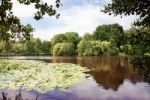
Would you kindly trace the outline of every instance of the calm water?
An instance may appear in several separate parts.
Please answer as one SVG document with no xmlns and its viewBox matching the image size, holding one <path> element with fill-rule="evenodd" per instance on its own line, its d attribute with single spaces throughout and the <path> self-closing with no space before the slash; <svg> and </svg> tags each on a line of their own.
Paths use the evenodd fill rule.
<svg viewBox="0 0 150 100">
<path fill-rule="evenodd" d="M 58 88 L 56 88 L 52 91 L 48 92 L 44 94 L 40 94 L 35 91 L 22 91 L 22 97 L 28 98 L 30 100 L 35 99 L 37 95 L 39 95 L 38 100 L 150 100 L 150 58 L 148 57 L 142 58 L 144 57 L 131 57 L 133 58 L 125 57 L 119 57 L 115 56 L 111 57 L 101 56 L 103 57 L 10 57 L 10 59 L 28 59 L 41 60 L 45 61 L 49 63 L 71 63 L 81 65 L 82 67 L 86 67 L 91 70 L 90 71 L 86 73 L 90 75 L 90 76 L 83 80 L 79 83 L 71 86 L 65 91 Z M 1 92 L 3 91 L 7 93 L 12 97 L 16 94 L 17 91 L 15 91 L 6 89 L 0 91 Z M 2 97 L 1 93 L 0 93 L 0 97 Z"/>
</svg>

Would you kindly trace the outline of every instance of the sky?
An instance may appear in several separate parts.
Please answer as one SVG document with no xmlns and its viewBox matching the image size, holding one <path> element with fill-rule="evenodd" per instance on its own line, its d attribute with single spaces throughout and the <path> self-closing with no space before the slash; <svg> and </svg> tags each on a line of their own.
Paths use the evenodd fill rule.
<svg viewBox="0 0 150 100">
<path fill-rule="evenodd" d="M 31 24 L 35 29 L 34 33 L 33 31 L 33 36 L 42 40 L 51 40 L 51 37 L 52 39 L 54 35 L 67 32 L 78 32 L 79 35 L 82 36 L 87 32 L 91 34 L 93 33 L 95 29 L 98 25 L 109 24 L 117 23 L 121 25 L 126 30 L 130 28 L 131 27 L 131 23 L 138 17 L 134 15 L 130 16 L 123 16 L 123 18 L 120 18 L 120 16 L 114 17 L 113 15 L 109 16 L 108 14 L 104 14 L 99 10 L 104 9 L 104 5 L 106 5 L 109 3 L 111 3 L 111 0 L 61 0 L 61 2 L 63 5 L 58 10 L 58 11 L 60 14 L 59 20 L 54 17 L 44 16 L 44 18 L 39 21 L 34 20 L 33 15 L 34 17 L 34 13 L 36 10 L 34 9 L 34 5 L 27 6 L 21 5 L 16 1 L 18 0 L 12 0 L 14 4 L 13 5 L 13 10 L 14 14 L 20 18 L 22 23 L 25 24 Z M 55 4 L 55 0 L 43 0 L 41 1 L 46 2 L 50 4 Z"/>
</svg>

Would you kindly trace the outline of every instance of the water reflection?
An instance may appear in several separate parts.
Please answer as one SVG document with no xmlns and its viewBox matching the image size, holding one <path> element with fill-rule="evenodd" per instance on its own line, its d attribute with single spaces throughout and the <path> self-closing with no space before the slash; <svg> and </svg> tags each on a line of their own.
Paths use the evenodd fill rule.
<svg viewBox="0 0 150 100">
<path fill-rule="evenodd" d="M 45 58 L 43 59 L 38 57 L 37 59 L 33 56 L 34 59 L 39 60 L 43 60 L 49 63 L 71 63 L 78 64 L 84 67 L 86 67 L 91 70 L 87 73 L 91 76 L 77 84 L 75 84 L 71 86 L 65 91 L 63 91 L 58 88 L 57 88 L 52 91 L 42 94 L 39 93 L 35 91 L 25 91 L 25 96 L 29 98 L 29 100 L 31 100 L 37 96 L 38 94 L 39 96 L 38 100 L 150 100 L 150 84 L 149 86 L 150 80 L 150 58 L 148 57 L 121 57 L 113 56 L 111 57 L 104 56 L 100 57 L 53 57 Z M 1 92 L 0 94 L 0 99 L 1 97 Z M 30 59 L 32 58 L 31 56 Z M 12 94 L 14 93 L 9 93 Z"/>
<path fill-rule="evenodd" d="M 121 84 L 117 91 L 113 91 L 112 89 L 105 90 L 103 86 L 99 86 L 93 81 L 95 80 L 91 78 L 87 80 L 86 80 L 83 82 L 77 85 L 71 87 L 69 90 L 76 95 L 76 98 L 77 96 L 79 100 L 149 100 L 150 98 L 150 88 L 146 88 L 148 87 L 148 84 L 143 82 L 139 82 L 135 84 L 134 84 L 129 80 L 124 80 L 122 84 L 122 86 Z"/>
<path fill-rule="evenodd" d="M 150 57 L 134 57 L 130 59 L 132 64 L 133 64 L 135 69 L 142 77 L 142 79 L 145 79 L 143 80 L 150 83 Z"/>
<path fill-rule="evenodd" d="M 55 57 L 52 59 L 51 60 L 52 63 L 71 63 L 79 64 L 80 65 L 86 67 L 91 70 L 87 73 L 89 74 L 93 77 L 97 84 L 102 85 L 106 89 L 110 89 L 110 88 L 114 90 L 114 91 L 118 91 L 117 90 L 122 83 L 123 85 L 123 81 L 126 79 L 132 80 L 130 81 L 133 83 L 135 83 L 141 81 L 141 80 L 140 76 L 136 73 L 135 72 L 131 64 L 129 63 L 127 58 L 123 57 L 111 56 L 113 57 L 104 56 L 102 57 L 64 57 Z"/>
<path fill-rule="evenodd" d="M 39 93 L 35 91 L 22 91 L 22 96 L 23 100 L 36 100 L 36 98 L 38 94 L 38 98 L 37 100 L 149 100 L 150 98 L 150 89 L 148 83 L 142 82 L 138 82 L 134 84 L 129 80 L 124 80 L 122 84 L 118 89 L 119 90 L 115 91 L 111 89 L 106 90 L 102 85 L 100 86 L 98 85 L 92 77 L 88 77 L 90 78 L 86 79 L 80 83 L 79 83 L 68 88 L 68 90 L 64 91 L 63 91 L 58 88 L 57 88 L 52 91 L 42 94 Z M 8 98 L 12 98 L 8 100 L 15 100 L 14 97 L 18 91 L 10 90 L 6 90 L 4 91 L 8 93 Z M 2 97 L 0 94 L 0 98 L 2 98 Z M 2 100 L 4 99 L 0 99 Z M 0 92 L 1 93 L 1 90 Z"/>
<path fill-rule="evenodd" d="M 46 93 L 41 94 L 43 93 L 38 93 L 38 92 L 31 90 L 33 91 L 28 91 L 22 90 L 20 94 L 21 95 L 19 99 L 16 99 L 17 96 L 15 95 L 18 95 L 20 90 L 16 90 L 6 89 L 0 90 L 0 100 L 78 100 L 78 98 L 70 92 L 60 90 L 56 88 L 57 89 L 52 90 L 54 91 L 50 91 Z M 6 93 L 5 94 L 6 97 L 4 98 L 2 94 L 2 93 Z"/>
</svg>

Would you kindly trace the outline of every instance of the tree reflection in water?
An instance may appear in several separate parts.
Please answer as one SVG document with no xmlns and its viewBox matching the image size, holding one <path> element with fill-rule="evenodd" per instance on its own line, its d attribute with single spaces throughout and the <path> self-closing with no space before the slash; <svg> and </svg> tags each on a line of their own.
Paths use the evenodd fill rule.
<svg viewBox="0 0 150 100">
<path fill-rule="evenodd" d="M 141 79 L 137 73 L 136 74 L 132 66 L 128 61 L 128 58 L 124 57 L 112 56 L 96 56 L 94 57 L 55 57 L 52 59 L 51 60 L 52 63 L 71 63 L 78 64 L 84 67 L 86 67 L 91 70 L 87 73 L 96 81 L 96 83 L 102 86 L 106 89 L 111 89 L 115 91 L 117 91 L 120 85 L 122 85 L 125 79 L 127 79 L 131 81 L 134 85 L 137 82 L 141 81 Z"/>
<path fill-rule="evenodd" d="M 143 80 L 149 83 L 150 83 L 150 57 L 146 56 L 144 57 L 135 57 L 131 58 L 131 64 L 133 64 L 136 71 L 142 76 Z"/>
<path fill-rule="evenodd" d="M 28 96 L 29 100 L 35 99 L 37 95 L 39 95 L 38 100 L 48 100 L 52 99 L 57 100 L 128 100 L 150 100 L 150 90 L 148 82 L 150 83 L 150 57 L 122 57 L 114 56 L 110 57 L 104 56 L 100 56 L 98 57 L 51 57 L 51 59 L 43 59 L 43 61 L 54 63 L 72 63 L 80 65 L 84 67 L 86 67 L 91 70 L 88 73 L 90 76 L 82 82 L 78 84 L 73 85 L 66 90 L 68 91 L 62 91 L 58 89 L 56 89 L 47 93 L 41 94 L 33 92 L 25 91 L 22 92 L 22 95 L 24 98 Z M 5 93 L 12 94 L 10 95 L 17 93 L 8 91 Z M 0 99 L 1 97 L 1 91 L 0 93 Z"/>
</svg>

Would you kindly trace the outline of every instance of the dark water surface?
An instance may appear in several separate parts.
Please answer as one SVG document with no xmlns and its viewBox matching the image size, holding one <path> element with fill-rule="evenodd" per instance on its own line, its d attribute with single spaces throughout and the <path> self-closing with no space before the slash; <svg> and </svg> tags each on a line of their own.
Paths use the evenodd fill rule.
<svg viewBox="0 0 150 100">
<path fill-rule="evenodd" d="M 52 91 L 48 92 L 44 94 L 41 94 L 35 91 L 23 91 L 22 93 L 22 97 L 28 98 L 30 100 L 35 100 L 36 96 L 39 95 L 38 100 L 150 100 L 150 58 L 148 57 L 121 57 L 115 56 L 109 57 L 105 56 L 97 57 L 45 57 L 39 56 L 41 57 L 8 57 L 11 59 L 29 59 L 40 60 L 45 61 L 49 63 L 71 63 L 81 65 L 82 67 L 86 67 L 91 70 L 90 71 L 86 73 L 91 75 L 84 80 L 77 84 L 75 84 L 71 86 L 65 91 L 58 88 L 56 88 Z M 11 95 L 14 95 L 17 91 L 14 92 L 13 90 L 6 89 L 0 91 L 1 92 L 3 91 L 7 93 L 12 97 Z M 1 93 L 0 93 L 0 97 L 2 97 Z"/>
</svg>

